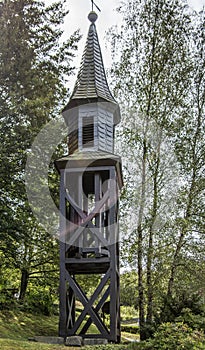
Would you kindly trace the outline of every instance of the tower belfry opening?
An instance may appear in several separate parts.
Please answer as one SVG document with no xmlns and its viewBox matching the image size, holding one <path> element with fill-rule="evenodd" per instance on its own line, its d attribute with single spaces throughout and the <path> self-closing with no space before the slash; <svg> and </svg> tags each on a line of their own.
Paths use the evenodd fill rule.
<svg viewBox="0 0 205 350">
<path fill-rule="evenodd" d="M 119 106 L 110 92 L 105 73 L 102 56 L 95 24 L 98 15 L 92 11 L 88 17 L 91 23 L 89 29 L 81 64 L 73 92 L 67 105 L 62 112 L 68 128 L 68 155 L 55 161 L 56 166 L 60 174 L 60 306 L 59 335 L 65 338 L 74 335 L 80 335 L 84 338 L 104 338 L 115 343 L 120 341 L 120 311 L 119 288 L 119 243 L 118 220 L 118 202 L 119 192 L 123 184 L 120 157 L 114 154 L 114 128 L 120 121 L 120 111 Z M 86 283 L 81 284 L 81 275 L 88 281 L 91 276 L 95 276 L 96 285 L 92 295 L 87 296 Z M 103 310 L 109 304 L 106 322 L 103 316 Z"/>
</svg>

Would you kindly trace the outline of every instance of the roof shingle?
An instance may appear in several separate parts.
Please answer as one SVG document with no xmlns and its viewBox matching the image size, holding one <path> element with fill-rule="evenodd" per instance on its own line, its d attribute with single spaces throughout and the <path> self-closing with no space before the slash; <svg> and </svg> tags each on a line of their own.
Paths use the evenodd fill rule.
<svg viewBox="0 0 205 350">
<path fill-rule="evenodd" d="M 72 108 L 82 104 L 96 102 L 107 102 L 112 104 L 115 110 L 115 124 L 120 121 L 120 112 L 119 107 L 113 96 L 110 91 L 107 81 L 98 37 L 95 24 L 95 20 L 97 19 L 97 15 L 95 13 L 91 12 L 88 17 L 91 22 L 85 47 L 84 52 L 82 58 L 81 65 L 74 88 L 73 92 L 69 101 L 67 105 L 64 109 L 64 111 Z"/>
</svg>

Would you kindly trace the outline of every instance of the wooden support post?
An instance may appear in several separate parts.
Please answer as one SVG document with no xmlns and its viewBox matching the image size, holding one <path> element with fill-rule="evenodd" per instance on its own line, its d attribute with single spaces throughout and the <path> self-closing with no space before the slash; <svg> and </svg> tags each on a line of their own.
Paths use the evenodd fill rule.
<svg viewBox="0 0 205 350">
<path fill-rule="evenodd" d="M 67 298 L 67 287 L 66 283 L 65 266 L 65 248 L 66 226 L 66 206 L 65 197 L 64 176 L 64 171 L 61 171 L 60 184 L 60 284 L 59 288 L 60 300 L 59 310 L 60 308 L 59 327 L 59 336 L 65 338 L 66 336 L 66 326 L 67 316 L 66 312 Z"/>
</svg>

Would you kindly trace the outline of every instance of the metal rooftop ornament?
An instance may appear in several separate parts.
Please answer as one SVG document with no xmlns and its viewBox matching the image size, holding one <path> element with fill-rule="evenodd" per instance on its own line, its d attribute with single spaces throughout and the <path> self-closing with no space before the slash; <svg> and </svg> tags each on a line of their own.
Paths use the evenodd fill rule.
<svg viewBox="0 0 205 350">
<path fill-rule="evenodd" d="M 101 10 L 100 9 L 94 1 L 95 0 L 91 0 L 92 6 L 92 13 L 94 10 L 94 5 L 96 7 L 99 12 L 101 12 Z"/>
</svg>

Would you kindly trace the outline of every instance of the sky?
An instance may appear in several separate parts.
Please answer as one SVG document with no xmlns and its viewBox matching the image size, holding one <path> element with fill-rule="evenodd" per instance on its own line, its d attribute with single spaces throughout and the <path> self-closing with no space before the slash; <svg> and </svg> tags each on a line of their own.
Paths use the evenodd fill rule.
<svg viewBox="0 0 205 350">
<path fill-rule="evenodd" d="M 68 34 L 68 35 L 79 28 L 83 37 L 81 40 L 78 51 L 78 55 L 75 61 L 75 66 L 79 67 L 81 58 L 85 44 L 87 36 L 90 23 L 87 17 L 92 8 L 91 4 L 91 0 L 67 0 L 68 7 L 70 12 L 66 19 L 64 27 L 65 31 L 65 35 Z M 101 10 L 100 13 L 95 7 L 94 9 L 98 15 L 98 18 L 96 22 L 97 31 L 102 51 L 104 64 L 105 68 L 108 68 L 111 64 L 111 57 L 110 50 L 106 47 L 106 43 L 105 36 L 110 27 L 120 22 L 120 16 L 117 12 L 116 9 L 119 4 L 120 0 L 96 0 L 94 1 Z"/>
<path fill-rule="evenodd" d="M 72 33 L 79 28 L 83 37 L 80 42 L 77 55 L 74 61 L 74 65 L 79 68 L 82 55 L 90 23 L 87 17 L 92 8 L 91 5 L 91 0 L 67 0 L 67 5 L 70 12 L 68 16 L 66 17 L 64 27 L 64 35 L 68 36 Z M 117 6 L 120 4 L 120 0 L 93 0 L 101 10 L 101 12 L 95 9 L 98 15 L 98 19 L 96 23 L 97 30 L 101 48 L 102 52 L 105 69 L 110 67 L 112 62 L 109 48 L 106 47 L 106 41 L 105 36 L 110 27 L 114 25 L 119 24 L 121 19 L 119 15 L 116 10 Z M 205 5 L 205 0 L 187 0 L 190 7 L 198 11 Z M 51 3 L 55 0 L 45 0 L 46 5 L 47 4 Z M 75 80 L 73 77 L 71 84 L 74 84 L 73 80 Z"/>
</svg>

